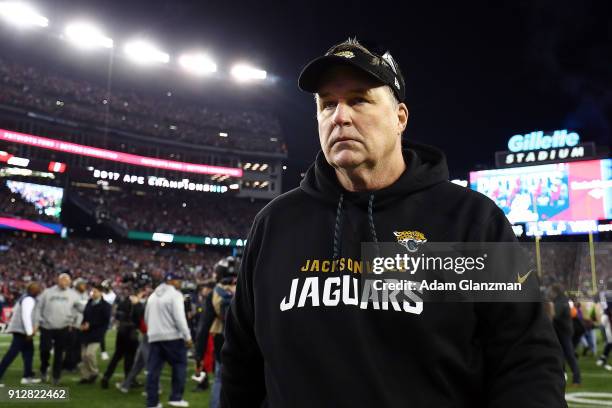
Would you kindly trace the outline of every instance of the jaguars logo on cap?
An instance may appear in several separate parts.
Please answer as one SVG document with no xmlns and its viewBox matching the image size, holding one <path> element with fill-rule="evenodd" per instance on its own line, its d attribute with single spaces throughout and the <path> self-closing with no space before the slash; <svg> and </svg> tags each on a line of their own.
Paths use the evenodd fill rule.
<svg viewBox="0 0 612 408">
<path fill-rule="evenodd" d="M 351 51 L 340 51 L 336 53 L 334 53 L 334 55 L 339 56 L 350 59 L 355 57 L 354 53 Z"/>
<path fill-rule="evenodd" d="M 396 237 L 398 243 L 404 247 L 410 252 L 414 252 L 418 249 L 418 245 L 425 243 L 427 240 L 424 234 L 418 231 L 395 231 L 393 232 Z"/>
</svg>

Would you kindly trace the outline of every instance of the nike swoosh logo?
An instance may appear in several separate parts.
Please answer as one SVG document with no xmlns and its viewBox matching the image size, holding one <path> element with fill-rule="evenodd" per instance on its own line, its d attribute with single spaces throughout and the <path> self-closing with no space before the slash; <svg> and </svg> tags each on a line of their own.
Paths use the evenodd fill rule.
<svg viewBox="0 0 612 408">
<path fill-rule="evenodd" d="M 533 269 L 528 272 L 528 273 L 523 276 L 517 273 L 517 280 L 519 284 L 523 284 L 527 279 L 529 276 L 533 271 Z"/>
</svg>

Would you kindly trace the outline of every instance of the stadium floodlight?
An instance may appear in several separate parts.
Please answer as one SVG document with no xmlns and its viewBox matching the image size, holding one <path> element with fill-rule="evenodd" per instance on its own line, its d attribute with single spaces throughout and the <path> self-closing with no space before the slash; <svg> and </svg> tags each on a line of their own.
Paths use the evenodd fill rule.
<svg viewBox="0 0 612 408">
<path fill-rule="evenodd" d="M 237 81 L 241 82 L 257 80 L 264 80 L 267 76 L 267 71 L 259 69 L 246 64 L 236 64 L 231 70 L 232 75 Z"/>
<path fill-rule="evenodd" d="M 133 61 L 140 64 L 163 63 L 168 63 L 170 59 L 168 54 L 160 50 L 152 44 L 142 40 L 138 40 L 127 43 L 124 50 L 127 56 Z"/>
<path fill-rule="evenodd" d="M 4 2 L 0 2 L 0 16 L 9 23 L 19 27 L 48 27 L 48 19 L 40 14 L 31 6 L 23 2 L 11 1 Z"/>
<path fill-rule="evenodd" d="M 79 48 L 83 49 L 106 48 L 108 49 L 113 48 L 113 40 L 102 33 L 100 29 L 90 23 L 82 22 L 76 22 L 68 25 L 65 30 L 66 38 L 73 44 Z"/>
<path fill-rule="evenodd" d="M 208 56 L 199 52 L 198 54 L 186 54 L 182 55 L 179 59 L 179 63 L 186 71 L 195 75 L 202 76 L 213 73 L 217 71 L 217 66 L 212 59 Z"/>
</svg>

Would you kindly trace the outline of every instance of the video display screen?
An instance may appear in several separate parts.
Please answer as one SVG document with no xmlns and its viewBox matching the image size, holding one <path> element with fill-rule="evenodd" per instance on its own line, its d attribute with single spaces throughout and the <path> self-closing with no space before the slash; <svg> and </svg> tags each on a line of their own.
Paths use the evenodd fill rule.
<svg viewBox="0 0 612 408">
<path fill-rule="evenodd" d="M 33 205 L 38 212 L 59 220 L 60 218 L 63 195 L 63 189 L 58 187 L 22 182 L 21 181 L 7 180 L 6 185 L 12 193 L 17 194 L 25 201 Z"/>
<path fill-rule="evenodd" d="M 512 224 L 540 221 L 558 221 L 603 220 L 612 218 L 612 159 L 605 159 L 502 169 L 475 171 L 470 173 L 470 187 L 488 196 L 501 208 Z"/>
</svg>

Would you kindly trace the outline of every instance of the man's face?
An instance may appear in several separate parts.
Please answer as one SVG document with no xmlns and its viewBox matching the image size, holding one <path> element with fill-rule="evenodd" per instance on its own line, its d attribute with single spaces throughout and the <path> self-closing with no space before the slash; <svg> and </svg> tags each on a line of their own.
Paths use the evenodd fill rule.
<svg viewBox="0 0 612 408">
<path fill-rule="evenodd" d="M 71 283 L 71 279 L 68 275 L 64 274 L 63 274 L 58 277 L 58 286 L 63 289 L 70 287 Z"/>
<path fill-rule="evenodd" d="M 40 294 L 41 290 L 40 284 L 34 283 L 30 286 L 29 290 L 29 294 L 34 297 L 38 296 Z"/>
<path fill-rule="evenodd" d="M 182 285 L 182 281 L 177 279 L 172 279 L 174 280 L 169 280 L 167 283 L 170 285 L 174 286 L 177 290 L 180 290 Z"/>
<path fill-rule="evenodd" d="M 404 104 L 396 103 L 388 87 L 381 85 L 355 68 L 339 66 L 329 70 L 321 82 L 317 96 L 317 116 L 320 144 L 327 161 L 335 168 L 353 169 L 361 167 L 372 168 L 383 163 L 390 157 L 395 149 L 401 149 L 401 133 L 406 125 L 408 112 Z"/>
<path fill-rule="evenodd" d="M 91 295 L 92 299 L 96 300 L 96 301 L 100 299 L 102 295 L 101 291 L 94 287 L 93 289 L 92 287 Z"/>
</svg>

